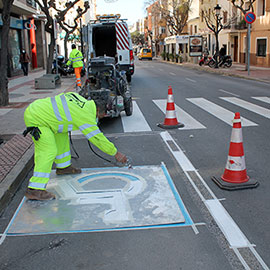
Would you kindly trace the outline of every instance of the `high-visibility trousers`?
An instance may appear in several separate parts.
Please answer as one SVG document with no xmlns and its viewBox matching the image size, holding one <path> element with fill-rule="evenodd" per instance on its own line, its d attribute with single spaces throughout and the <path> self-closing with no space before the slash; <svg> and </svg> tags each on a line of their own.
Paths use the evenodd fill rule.
<svg viewBox="0 0 270 270">
<path fill-rule="evenodd" d="M 28 187 L 34 189 L 45 190 L 47 184 L 49 180 L 53 162 L 55 162 L 57 168 L 65 168 L 71 165 L 71 159 L 70 146 L 69 142 L 68 133 L 60 133 L 54 134 L 50 128 L 46 127 L 38 127 L 41 132 L 39 140 L 37 141 L 32 137 L 35 146 L 34 161 L 34 172 L 32 177 L 30 178 Z"/>
<path fill-rule="evenodd" d="M 74 68 L 74 70 L 76 78 L 76 85 L 81 87 L 81 73 L 82 67 L 78 67 Z"/>
</svg>

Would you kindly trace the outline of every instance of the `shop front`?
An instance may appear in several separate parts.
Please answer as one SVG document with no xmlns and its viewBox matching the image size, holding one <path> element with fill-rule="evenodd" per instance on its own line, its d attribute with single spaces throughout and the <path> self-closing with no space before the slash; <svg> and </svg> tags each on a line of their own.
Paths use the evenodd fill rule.
<svg viewBox="0 0 270 270">
<path fill-rule="evenodd" d="M 173 54 L 177 54 L 182 56 L 183 61 L 187 61 L 188 57 L 188 49 L 189 35 L 184 35 L 178 36 L 178 35 L 176 36 L 172 36 L 165 38 L 165 49 L 166 53 Z"/>
<path fill-rule="evenodd" d="M 19 61 L 20 55 L 20 51 L 22 47 L 22 38 L 23 20 L 20 19 L 15 17 L 11 16 L 10 21 L 9 41 L 8 48 L 8 56 L 7 54 L 8 60 L 8 77 L 11 77 L 17 75 L 22 74 L 21 66 L 20 65 Z M 2 24 L 2 20 L 0 17 L 0 46 L 2 43 L 1 36 L 2 28 L 3 22 Z"/>
</svg>

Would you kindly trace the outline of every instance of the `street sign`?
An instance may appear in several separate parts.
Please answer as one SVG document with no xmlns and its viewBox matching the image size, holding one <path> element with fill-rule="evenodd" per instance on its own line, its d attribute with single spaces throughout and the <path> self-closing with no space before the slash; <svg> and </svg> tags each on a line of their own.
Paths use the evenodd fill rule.
<svg viewBox="0 0 270 270">
<path fill-rule="evenodd" d="M 253 12 L 249 12 L 245 14 L 245 19 L 246 23 L 251 24 L 255 21 L 256 17 L 256 16 Z"/>
</svg>

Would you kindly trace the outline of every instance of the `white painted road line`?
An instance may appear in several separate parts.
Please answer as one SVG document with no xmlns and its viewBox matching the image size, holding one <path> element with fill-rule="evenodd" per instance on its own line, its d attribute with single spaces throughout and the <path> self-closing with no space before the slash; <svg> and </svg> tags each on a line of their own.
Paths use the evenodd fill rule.
<svg viewBox="0 0 270 270">
<path fill-rule="evenodd" d="M 124 132 L 134 132 L 151 131 L 151 129 L 144 117 L 136 102 L 134 100 L 133 103 L 133 112 L 131 116 L 126 116 L 125 112 L 121 112 L 121 119 L 123 126 Z"/>
<path fill-rule="evenodd" d="M 218 89 L 218 91 L 220 91 L 234 96 L 239 97 L 241 97 L 239 95 L 232 93 L 228 91 L 222 89 Z"/>
<path fill-rule="evenodd" d="M 196 191 L 203 202 L 206 206 L 230 245 L 232 249 L 238 257 L 245 269 L 250 269 L 247 263 L 244 259 L 240 254 L 238 248 L 249 248 L 264 270 L 269 270 L 268 266 L 267 266 L 263 260 L 254 248 L 254 245 L 251 244 L 235 222 L 223 206 L 219 201 L 195 168 L 186 156 L 182 150 L 176 143 L 170 134 L 166 131 L 160 133 L 160 135 L 170 151 L 175 158 L 179 165 L 183 170 L 189 181 Z M 213 198 L 206 200 L 188 173 L 189 171 L 193 171 L 197 175 L 201 182 L 211 194 Z M 177 150 L 170 148 L 169 142 L 174 144 Z"/>
<path fill-rule="evenodd" d="M 176 76 L 176 74 L 172 72 L 168 73 L 174 76 Z"/>
<path fill-rule="evenodd" d="M 249 242 L 237 225 L 233 220 L 226 210 L 218 200 L 206 200 L 205 203 L 208 209 L 224 234 L 229 243 L 231 247 L 241 248 L 243 247 L 247 247 L 251 244 Z"/>
<path fill-rule="evenodd" d="M 175 104 L 176 115 L 177 117 L 178 122 L 185 124 L 183 128 L 179 128 L 179 130 L 196 129 L 202 129 L 207 128 L 191 116 Z M 165 115 L 166 113 L 166 108 L 167 100 L 163 99 L 159 100 L 153 100 L 153 101 L 159 108 Z"/>
<path fill-rule="evenodd" d="M 228 124 L 231 126 L 233 125 L 232 121 L 234 118 L 234 113 L 218 105 L 203 98 L 188 98 L 187 100 L 191 102 L 209 113 Z M 249 120 L 242 117 L 241 118 L 243 127 L 250 126 L 257 126 L 257 124 Z"/>
<path fill-rule="evenodd" d="M 268 103 L 270 104 L 270 98 L 268 97 L 252 97 L 252 98 L 263 102 Z"/>
<path fill-rule="evenodd" d="M 230 97 L 220 97 L 220 98 L 238 106 L 239 106 L 247 110 L 251 111 L 267 118 L 270 119 L 270 110 L 252 103 L 242 100 L 238 98 Z"/>
<path fill-rule="evenodd" d="M 6 114 L 12 110 L 13 109 L 0 109 L 0 116 L 2 116 Z"/>
<path fill-rule="evenodd" d="M 188 80 L 188 81 L 196 83 L 196 81 L 192 79 L 188 78 L 185 79 Z"/>
</svg>

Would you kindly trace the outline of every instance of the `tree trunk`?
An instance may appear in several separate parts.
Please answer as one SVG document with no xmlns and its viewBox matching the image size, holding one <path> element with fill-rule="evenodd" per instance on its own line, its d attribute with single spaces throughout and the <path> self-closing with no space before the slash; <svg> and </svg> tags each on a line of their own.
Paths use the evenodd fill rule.
<svg viewBox="0 0 270 270">
<path fill-rule="evenodd" d="M 14 0 L 12 0 L 6 1 L 8 0 L 4 1 L 3 2 L 2 18 L 3 24 L 2 28 L 1 41 L 2 39 L 0 58 L 1 56 L 0 63 L 0 106 L 4 106 L 8 105 L 9 101 L 8 84 L 7 71 L 7 67 L 8 43 L 9 39 L 10 17 L 10 11 L 12 4 Z"/>
<path fill-rule="evenodd" d="M 68 54 L 68 50 L 67 46 L 69 34 L 68 35 L 67 31 L 64 39 L 64 45 L 65 57 L 65 61 L 67 61 L 69 57 Z"/>
<path fill-rule="evenodd" d="M 50 33 L 51 37 L 51 41 L 49 45 L 49 55 L 47 61 L 47 68 L 46 73 L 48 74 L 52 74 L 52 66 L 54 57 L 55 43 L 54 33 L 52 33 L 54 32 Z"/>
</svg>

